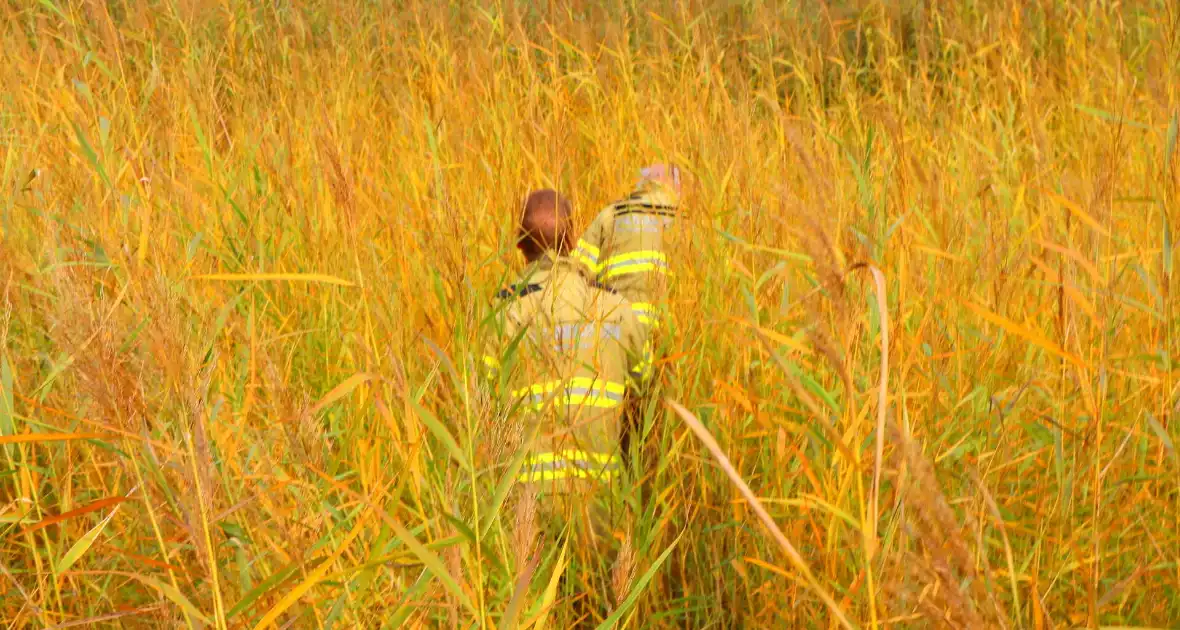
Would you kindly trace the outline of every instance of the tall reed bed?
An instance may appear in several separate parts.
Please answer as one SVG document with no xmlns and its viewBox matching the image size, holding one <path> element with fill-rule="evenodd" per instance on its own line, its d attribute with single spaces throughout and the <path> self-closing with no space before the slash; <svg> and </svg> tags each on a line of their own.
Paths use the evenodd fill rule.
<svg viewBox="0 0 1180 630">
<path fill-rule="evenodd" d="M 567 627 L 575 621 L 629 627 L 1168 627 L 1180 619 L 1175 273 L 1180 8 L 1166 0 L 935 2 L 479 2 L 8 0 L 0 5 L 0 336 L 0 606 L 11 627 Z M 580 222 L 627 190 L 638 166 L 658 159 L 680 162 L 691 174 L 670 322 L 661 335 L 660 386 L 645 408 L 643 501 L 614 564 L 558 540 L 539 543 L 529 504 L 500 483 L 521 435 L 477 386 L 474 362 L 493 293 L 513 270 L 512 218 L 528 188 L 554 186 L 574 198 Z"/>
</svg>

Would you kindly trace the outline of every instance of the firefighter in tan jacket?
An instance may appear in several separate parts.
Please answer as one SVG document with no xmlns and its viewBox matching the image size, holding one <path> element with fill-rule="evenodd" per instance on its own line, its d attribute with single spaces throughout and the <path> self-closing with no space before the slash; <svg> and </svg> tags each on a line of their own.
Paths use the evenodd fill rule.
<svg viewBox="0 0 1180 630">
<path fill-rule="evenodd" d="M 667 254 L 668 230 L 676 220 L 679 212 L 681 188 L 681 175 L 679 167 L 659 164 L 642 169 L 640 182 L 627 198 L 610 204 L 599 213 L 578 241 L 573 257 L 581 263 L 584 274 L 595 283 L 621 295 L 630 301 L 640 323 L 653 328 L 658 325 L 662 303 L 667 292 L 666 282 L 671 273 Z"/>
<path fill-rule="evenodd" d="M 668 317 L 666 299 L 669 279 L 672 274 L 668 253 L 672 228 L 679 218 L 682 186 L 681 169 L 671 165 L 658 164 L 642 169 L 639 183 L 627 198 L 610 204 L 599 213 L 578 241 L 573 257 L 579 261 L 582 273 L 592 282 L 628 299 L 637 319 L 646 331 L 644 354 L 648 357 L 645 372 L 652 372 L 652 362 L 661 354 L 656 351 L 658 326 Z M 625 413 L 621 440 L 624 452 L 631 455 L 631 437 L 643 434 L 644 407 L 655 396 L 647 388 L 652 385 L 651 379 L 644 378 L 644 390 L 631 399 Z"/>
<path fill-rule="evenodd" d="M 485 350 L 484 362 L 503 396 L 517 409 L 511 416 L 523 420 L 527 453 L 516 480 L 546 495 L 567 497 L 598 493 L 617 479 L 623 468 L 619 444 L 620 419 L 626 395 L 645 377 L 651 361 L 645 357 L 645 334 L 626 298 L 591 286 L 579 271 L 575 262 L 568 257 L 570 204 L 551 189 L 532 192 L 525 203 L 518 246 L 528 263 L 517 283 L 498 294 L 499 309 L 493 320 L 499 329 Z"/>
</svg>

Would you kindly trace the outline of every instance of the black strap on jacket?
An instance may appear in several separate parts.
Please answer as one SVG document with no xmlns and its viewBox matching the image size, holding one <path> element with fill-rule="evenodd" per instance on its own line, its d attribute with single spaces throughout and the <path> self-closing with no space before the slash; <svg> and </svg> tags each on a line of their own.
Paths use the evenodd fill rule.
<svg viewBox="0 0 1180 630">
<path fill-rule="evenodd" d="M 535 284 L 516 285 L 503 289 L 497 293 L 497 297 L 501 299 L 507 299 L 523 297 L 535 292 L 542 290 L 542 285 L 533 283 Z"/>
<path fill-rule="evenodd" d="M 652 214 L 664 216 L 675 216 L 677 208 L 676 206 L 670 205 L 647 203 L 623 203 L 615 207 L 615 216 L 618 217 L 630 214 Z"/>
</svg>

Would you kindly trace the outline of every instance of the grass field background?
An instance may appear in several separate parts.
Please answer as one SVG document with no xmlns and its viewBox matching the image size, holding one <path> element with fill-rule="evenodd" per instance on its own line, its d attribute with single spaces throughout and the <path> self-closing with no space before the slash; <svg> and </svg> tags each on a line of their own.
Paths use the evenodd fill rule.
<svg viewBox="0 0 1180 630">
<path fill-rule="evenodd" d="M 1180 7 L 1166 0 L 901 2 L 480 2 L 7 0 L 0 4 L 0 502 L 0 615 L 10 627 L 398 627 L 566 627 L 584 605 L 630 627 L 842 627 L 983 627 L 1172 626 L 1180 622 L 1180 474 L 1174 233 L 1179 222 Z M 493 293 L 518 263 L 511 242 L 516 205 L 529 187 L 556 186 L 573 199 L 580 224 L 630 187 L 639 165 L 674 160 L 691 173 L 669 325 L 661 333 L 660 389 L 646 413 L 647 496 L 625 560 L 612 568 L 583 549 L 548 544 L 536 566 L 526 566 L 513 512 L 496 501 L 513 429 L 477 389 L 475 358 Z M 705 426 L 814 576 L 807 579 L 665 398 L 679 402 Z M 887 303 L 887 382 L 882 390 L 882 296 Z M 579 604 L 572 583 L 595 585 Z"/>
</svg>

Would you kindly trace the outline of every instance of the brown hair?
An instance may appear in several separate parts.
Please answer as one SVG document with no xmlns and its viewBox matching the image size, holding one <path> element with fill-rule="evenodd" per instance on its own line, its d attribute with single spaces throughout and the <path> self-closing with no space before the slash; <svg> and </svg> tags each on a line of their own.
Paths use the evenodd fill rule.
<svg viewBox="0 0 1180 630">
<path fill-rule="evenodd" d="M 571 248 L 568 237 L 572 212 L 571 204 L 564 196 L 552 189 L 540 189 L 532 192 L 526 197 L 520 223 L 518 247 L 529 261 L 534 260 L 547 250 L 552 250 L 559 254 L 564 254 Z"/>
</svg>

